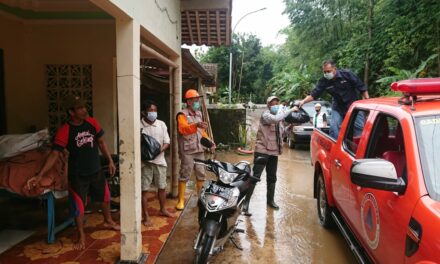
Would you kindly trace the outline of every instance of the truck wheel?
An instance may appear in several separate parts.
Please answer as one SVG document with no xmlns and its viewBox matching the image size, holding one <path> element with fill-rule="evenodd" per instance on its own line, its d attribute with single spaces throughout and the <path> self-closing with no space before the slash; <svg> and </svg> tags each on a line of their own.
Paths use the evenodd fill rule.
<svg viewBox="0 0 440 264">
<path fill-rule="evenodd" d="M 288 138 L 288 145 L 290 149 L 295 149 L 295 144 L 292 139 Z"/>
<path fill-rule="evenodd" d="M 330 228 L 334 226 L 334 223 L 332 218 L 331 215 L 332 208 L 328 205 L 326 189 L 325 188 L 324 178 L 323 178 L 322 174 L 320 174 L 317 183 L 317 207 L 319 223 L 325 228 Z"/>
</svg>

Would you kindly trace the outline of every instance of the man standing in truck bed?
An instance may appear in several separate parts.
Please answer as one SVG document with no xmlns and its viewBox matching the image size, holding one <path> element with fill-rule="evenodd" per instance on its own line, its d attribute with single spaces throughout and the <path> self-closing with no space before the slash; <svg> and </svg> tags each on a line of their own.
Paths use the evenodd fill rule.
<svg viewBox="0 0 440 264">
<path fill-rule="evenodd" d="M 360 92 L 363 99 L 368 99 L 369 97 L 367 86 L 351 71 L 343 69 L 340 70 L 336 68 L 336 63 L 332 60 L 326 60 L 323 64 L 323 72 L 324 76 L 319 80 L 316 86 L 307 97 L 300 101 L 300 107 L 306 103 L 314 100 L 320 96 L 325 91 L 329 93 L 333 97 L 332 112 L 330 123 L 330 137 L 337 138 L 339 133 L 341 124 L 349 108 L 354 101 L 358 100 Z"/>
</svg>

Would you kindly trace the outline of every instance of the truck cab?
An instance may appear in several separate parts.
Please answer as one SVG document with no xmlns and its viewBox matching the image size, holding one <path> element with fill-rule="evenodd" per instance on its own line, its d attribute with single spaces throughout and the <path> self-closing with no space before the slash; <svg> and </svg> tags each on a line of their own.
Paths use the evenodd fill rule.
<svg viewBox="0 0 440 264">
<path fill-rule="evenodd" d="M 397 263 L 415 263 L 421 261 L 440 261 L 440 238 L 438 234 L 440 221 L 440 78 L 412 80 L 399 82 L 392 84 L 393 89 L 404 93 L 403 97 L 380 98 L 358 101 L 351 106 L 342 124 L 338 139 L 333 139 L 321 131 L 315 130 L 312 135 L 311 146 L 312 164 L 315 168 L 315 195 L 320 223 L 326 227 L 336 224 L 350 243 L 357 258 L 362 262 Z"/>
</svg>

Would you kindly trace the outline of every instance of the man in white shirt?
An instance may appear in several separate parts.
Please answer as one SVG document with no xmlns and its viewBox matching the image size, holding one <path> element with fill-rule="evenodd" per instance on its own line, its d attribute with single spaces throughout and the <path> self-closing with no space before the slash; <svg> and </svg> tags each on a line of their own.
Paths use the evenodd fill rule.
<svg viewBox="0 0 440 264">
<path fill-rule="evenodd" d="M 318 128 L 322 128 L 327 127 L 327 117 L 325 112 L 321 112 L 321 105 L 320 103 L 316 103 L 314 107 L 316 112 L 313 119 L 313 123 L 314 127 Z"/>
<path fill-rule="evenodd" d="M 141 183 L 142 189 L 142 201 L 143 223 L 146 226 L 151 225 L 147 209 L 147 192 L 150 187 L 153 178 L 158 188 L 158 197 L 160 205 L 160 215 L 168 217 L 172 217 L 176 216 L 165 209 L 167 179 L 167 164 L 165 158 L 164 152 L 170 145 L 170 138 L 168 133 L 166 124 L 162 121 L 157 119 L 157 105 L 152 101 L 145 101 L 145 112 L 142 113 L 141 125 L 142 133 L 149 135 L 158 141 L 161 146 L 161 152 L 155 159 L 142 163 L 142 179 Z"/>
</svg>

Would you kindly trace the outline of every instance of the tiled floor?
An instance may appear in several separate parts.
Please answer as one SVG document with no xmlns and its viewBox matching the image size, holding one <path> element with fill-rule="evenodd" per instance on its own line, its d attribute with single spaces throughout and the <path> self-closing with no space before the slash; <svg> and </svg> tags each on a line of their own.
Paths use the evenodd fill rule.
<svg viewBox="0 0 440 264">
<path fill-rule="evenodd" d="M 0 254 L 0 264 L 25 264 L 29 263 L 36 264 L 67 263 L 71 264 L 86 263 L 114 263 L 119 259 L 120 253 L 120 233 L 112 230 L 103 229 L 103 216 L 99 213 L 94 213 L 86 216 L 85 230 L 86 234 L 86 249 L 82 251 L 77 251 L 73 249 L 73 243 L 76 233 L 74 228 L 70 227 L 58 234 L 55 244 L 46 244 L 46 233 L 39 232 Z M 166 208 L 172 212 L 176 212 L 178 216 L 176 218 L 158 217 L 159 205 L 155 193 L 149 193 L 149 212 L 153 225 L 149 227 L 142 226 L 143 252 L 148 254 L 148 258 L 147 263 L 154 263 L 163 246 L 181 214 L 174 209 L 177 200 L 167 199 Z M 119 220 L 119 213 L 112 214 L 116 220 Z M 15 237 L 19 238 L 20 232 L 15 232 Z M 11 233 L 4 232 L 4 236 L 10 236 Z M 0 232 L 0 242 L 2 240 Z"/>
</svg>

